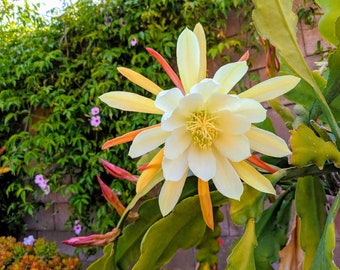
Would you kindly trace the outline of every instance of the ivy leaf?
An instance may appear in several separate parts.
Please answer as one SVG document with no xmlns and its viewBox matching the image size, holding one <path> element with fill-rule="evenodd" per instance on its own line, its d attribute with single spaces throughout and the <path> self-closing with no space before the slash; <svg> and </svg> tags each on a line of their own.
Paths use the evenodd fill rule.
<svg viewBox="0 0 340 270">
<path fill-rule="evenodd" d="M 264 201 L 267 195 L 262 193 L 246 184 L 244 184 L 244 190 L 239 201 L 237 200 L 230 199 L 230 215 L 233 222 L 238 225 L 241 226 L 245 225 L 248 221 L 249 218 L 258 218 L 262 213 L 263 209 Z"/>
<path fill-rule="evenodd" d="M 303 267 L 304 270 L 309 270 L 316 254 L 320 239 L 324 229 L 326 219 L 325 200 L 325 191 L 319 178 L 315 178 L 311 176 L 306 177 L 298 178 L 296 189 L 295 200 L 297 214 L 301 219 L 300 244 L 305 253 Z"/>
<path fill-rule="evenodd" d="M 254 218 L 250 218 L 247 223 L 244 234 L 237 242 L 234 246 L 230 255 L 227 260 L 227 265 L 226 270 L 256 270 L 254 254 L 254 249 L 257 244 L 255 230 L 255 222 Z"/>
<path fill-rule="evenodd" d="M 318 27 L 320 34 L 330 43 L 336 46 L 338 45 L 339 41 L 338 37 L 336 35 L 336 22 L 337 20 L 340 16 L 340 2 L 338 1 L 320 0 L 316 0 L 317 4 L 321 7 L 324 13 L 324 14 L 320 19 Z"/>
<path fill-rule="evenodd" d="M 178 249 L 187 249 L 196 245 L 199 243 L 206 230 L 206 226 L 201 213 L 200 205 L 198 196 L 196 195 L 185 199 L 179 203 L 169 215 L 163 218 L 152 225 L 144 236 L 141 247 L 141 255 L 133 269 L 137 270 L 140 269 L 158 269 L 170 261 Z M 212 202 L 213 206 L 219 206 L 225 203 L 227 199 L 217 192 L 211 192 Z"/>
<path fill-rule="evenodd" d="M 291 132 L 292 134 L 290 142 L 293 152 L 292 150 L 291 164 L 298 166 L 303 166 L 308 164 L 312 162 L 316 164 L 321 170 L 327 160 L 332 160 L 336 167 L 340 167 L 340 153 L 337 149 L 333 142 L 325 141 L 319 137 L 317 137 L 311 129 L 304 125 L 300 125 L 297 129 Z"/>
<path fill-rule="evenodd" d="M 324 231 L 318 247 L 317 249 L 315 258 L 311 267 L 311 270 L 318 270 L 322 269 L 333 270 L 339 269 L 334 265 L 333 259 L 334 255 L 333 252 L 335 248 L 336 242 L 335 230 L 334 225 L 334 220 L 339 210 L 340 206 L 340 194 L 339 192 L 329 212 L 326 222 Z"/>
<path fill-rule="evenodd" d="M 296 216 L 294 220 L 290 234 L 290 237 L 287 244 L 286 245 L 279 253 L 280 257 L 280 261 L 278 269 L 282 270 L 301 269 L 302 264 L 304 255 L 299 242 L 300 223 L 300 219 Z"/>
<path fill-rule="evenodd" d="M 261 0 L 254 0 L 255 8 L 253 12 L 253 18 L 256 29 L 263 38 L 268 39 L 277 49 L 285 61 L 285 64 L 300 77 L 310 84 L 313 88 L 317 88 L 316 84 L 300 50 L 296 36 L 297 15 L 292 12 L 292 0 L 269 0 L 265 1 Z"/>
</svg>

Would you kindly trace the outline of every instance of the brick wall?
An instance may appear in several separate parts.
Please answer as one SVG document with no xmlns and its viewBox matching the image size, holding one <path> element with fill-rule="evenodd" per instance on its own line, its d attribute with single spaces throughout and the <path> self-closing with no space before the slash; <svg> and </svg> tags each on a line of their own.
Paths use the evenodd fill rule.
<svg viewBox="0 0 340 270">
<path fill-rule="evenodd" d="M 51 241 L 56 241 L 61 251 L 64 253 L 73 254 L 74 248 L 61 244 L 62 240 L 67 239 L 74 236 L 73 232 L 67 231 L 64 225 L 70 214 L 68 208 L 68 197 L 63 197 L 58 194 L 51 194 L 43 198 L 43 202 L 55 202 L 48 210 L 41 209 L 34 218 L 27 218 L 28 234 L 32 234 L 36 237 L 43 237 Z M 316 69 L 314 62 L 320 60 L 320 56 L 314 54 L 317 47 L 317 41 L 321 39 L 316 28 L 300 23 L 298 26 L 298 31 L 297 35 L 299 44 L 306 61 L 311 69 Z M 218 269 L 224 269 L 227 252 L 231 245 L 242 233 L 243 229 L 234 225 L 229 218 L 227 207 L 222 207 L 222 211 L 226 219 L 221 223 L 222 231 L 222 239 L 224 243 L 219 254 L 220 260 L 220 264 Z M 195 251 L 192 249 L 184 251 L 180 251 L 166 268 L 172 270 L 195 269 Z M 264 68 L 265 62 L 263 51 L 261 53 L 250 51 L 251 59 L 253 64 L 249 72 L 260 77 L 261 81 L 267 79 Z M 268 108 L 268 115 L 274 123 L 277 134 L 287 140 L 289 137 L 289 132 L 282 121 L 275 112 Z M 235 36 L 240 28 L 240 20 L 235 14 L 231 14 L 228 18 L 228 26 L 227 37 L 231 37 Z M 209 73 L 213 74 L 218 67 L 224 64 L 222 60 L 217 60 L 209 65 Z M 335 252 L 335 262 L 340 267 L 340 241 L 338 240 Z M 237 61 L 241 55 L 230 52 L 231 61 Z M 86 264 L 95 258 L 83 259 Z M 286 105 L 292 108 L 293 104 L 285 101 Z M 321 44 L 328 48 L 326 44 Z"/>
</svg>

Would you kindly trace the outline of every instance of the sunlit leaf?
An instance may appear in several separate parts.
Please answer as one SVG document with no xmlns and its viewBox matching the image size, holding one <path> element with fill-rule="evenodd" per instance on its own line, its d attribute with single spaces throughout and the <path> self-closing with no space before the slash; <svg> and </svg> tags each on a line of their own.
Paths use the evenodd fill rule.
<svg viewBox="0 0 340 270">
<path fill-rule="evenodd" d="M 334 256 L 333 252 L 336 246 L 336 236 L 334 226 L 334 220 L 339 211 L 340 205 L 340 192 L 339 192 L 333 203 L 326 221 L 325 228 L 323 234 L 316 252 L 316 256 L 310 269 L 313 270 L 318 270 L 322 269 L 329 270 L 333 270 L 338 269 L 334 264 L 333 258 Z"/>
<path fill-rule="evenodd" d="M 255 8 L 253 12 L 253 18 L 256 29 L 263 38 L 268 39 L 277 49 L 282 57 L 284 58 L 286 65 L 298 75 L 314 87 L 315 83 L 313 78 L 301 52 L 296 38 L 297 24 L 297 16 L 292 11 L 292 0 L 269 0 L 265 1 L 261 0 L 254 0 Z"/>
<path fill-rule="evenodd" d="M 340 167 L 340 153 L 337 149 L 333 142 L 327 141 L 327 142 L 320 138 L 315 135 L 313 131 L 304 125 L 300 125 L 297 130 L 291 131 L 292 135 L 290 141 L 293 152 L 292 150 L 291 164 L 298 166 L 302 166 L 306 165 L 310 163 L 315 163 L 321 170 L 326 162 L 326 160 L 330 160 L 334 162 L 335 166 Z"/>
<path fill-rule="evenodd" d="M 336 46 L 338 45 L 339 41 L 338 37 L 336 35 L 336 22 L 337 20 L 340 16 L 340 2 L 338 1 L 322 0 L 316 0 L 316 3 L 321 7 L 323 11 L 323 15 L 320 19 L 318 27 L 320 34 L 330 43 Z"/>
<path fill-rule="evenodd" d="M 89 265 L 87 269 L 90 270 L 115 270 L 116 268 L 114 261 L 114 247 L 113 243 L 109 243 L 111 244 L 106 245 L 103 250 L 104 255 L 95 261 L 90 265 Z"/>
<path fill-rule="evenodd" d="M 298 179 L 296 190 L 295 201 L 297 214 L 301 219 L 301 226 L 300 241 L 301 247 L 305 253 L 303 267 L 304 270 L 309 270 L 316 254 L 320 239 L 324 229 L 326 219 L 325 200 L 325 193 L 321 182 L 319 178 L 315 178 L 311 176 L 306 176 Z"/>
<path fill-rule="evenodd" d="M 203 236 L 206 229 L 206 225 L 202 216 L 198 196 L 196 195 L 185 199 L 178 204 L 170 214 L 153 224 L 144 236 L 141 247 L 141 255 L 133 269 L 159 269 L 161 266 L 166 264 L 175 254 L 178 249 L 187 249 L 198 244 Z M 213 206 L 219 206 L 225 203 L 227 199 L 217 192 L 211 192 Z"/>
<path fill-rule="evenodd" d="M 234 246 L 227 260 L 227 265 L 226 270 L 256 270 L 254 254 L 254 249 L 257 243 L 256 239 L 255 228 L 255 220 L 252 218 L 250 218 L 247 223 L 247 225 L 244 233 L 242 236 Z"/>
<path fill-rule="evenodd" d="M 240 201 L 236 200 L 230 199 L 230 215 L 233 222 L 238 225 L 241 226 L 245 225 L 248 221 L 249 218 L 258 218 L 262 213 L 263 209 L 264 201 L 267 195 L 262 193 L 255 189 L 245 184 L 244 185 L 244 191 L 241 196 Z"/>
</svg>

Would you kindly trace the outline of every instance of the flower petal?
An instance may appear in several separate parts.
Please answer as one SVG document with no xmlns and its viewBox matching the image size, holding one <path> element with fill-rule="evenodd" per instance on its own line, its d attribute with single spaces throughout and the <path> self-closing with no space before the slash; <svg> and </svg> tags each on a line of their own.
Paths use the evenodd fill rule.
<svg viewBox="0 0 340 270">
<path fill-rule="evenodd" d="M 164 181 L 164 182 L 159 195 L 159 204 L 162 215 L 165 216 L 171 212 L 177 203 L 179 199 L 183 189 L 187 176 L 187 172 L 185 172 L 179 181 Z"/>
<path fill-rule="evenodd" d="M 189 167 L 193 174 L 205 181 L 207 181 L 215 176 L 216 172 L 216 159 L 212 151 L 213 150 L 202 150 L 196 146 L 192 144 L 190 148 L 189 147 L 188 157 L 188 161 Z"/>
<path fill-rule="evenodd" d="M 258 123 L 264 121 L 266 117 L 266 111 L 262 105 L 257 101 L 252 99 L 244 98 L 240 98 L 239 101 L 239 107 L 234 111 L 236 112 L 243 115 L 253 123 Z"/>
<path fill-rule="evenodd" d="M 246 132 L 250 129 L 251 125 L 250 121 L 245 117 L 228 111 L 221 111 L 217 113 L 216 114 L 217 118 L 216 119 L 216 123 L 217 127 L 221 130 L 222 134 L 224 132 L 227 134 L 242 134 Z"/>
<path fill-rule="evenodd" d="M 203 80 L 196 84 L 191 87 L 190 92 L 191 93 L 198 93 L 203 97 L 204 101 L 207 101 L 213 93 L 217 92 L 221 87 L 221 85 L 217 82 L 211 79 L 203 79 Z"/>
<path fill-rule="evenodd" d="M 167 113 L 170 112 L 170 113 L 178 106 L 179 102 L 183 96 L 183 95 L 180 90 L 181 89 L 175 88 L 171 88 L 173 89 L 163 91 L 158 94 L 155 100 L 155 106 Z"/>
<path fill-rule="evenodd" d="M 186 151 L 190 144 L 192 140 L 191 136 L 188 134 L 185 128 L 179 128 L 175 130 L 165 139 L 164 156 L 168 159 L 175 159 L 185 151 Z"/>
<path fill-rule="evenodd" d="M 216 188 L 221 194 L 227 197 L 234 199 L 239 200 L 243 192 L 243 185 L 238 175 L 227 159 L 223 157 L 217 153 L 217 160 L 216 158 L 217 169 L 215 177 L 213 177 L 213 181 Z"/>
<path fill-rule="evenodd" d="M 169 134 L 170 133 L 165 131 L 160 127 L 154 127 L 156 128 L 146 130 L 138 134 L 133 141 L 131 146 L 129 150 L 129 154 L 133 159 L 153 150 L 162 144 L 163 144 L 166 138 Z"/>
<path fill-rule="evenodd" d="M 214 226 L 213 209 L 210 194 L 208 181 L 202 181 L 199 177 L 198 180 L 198 192 L 201 209 L 203 218 L 207 226 L 212 230 L 214 230 Z"/>
<path fill-rule="evenodd" d="M 232 95 L 228 95 L 220 93 L 213 93 L 206 103 L 206 110 L 212 113 L 215 112 L 222 111 L 220 110 L 234 111 L 238 109 L 240 105 L 239 106 L 239 101 L 240 99 L 236 96 Z"/>
<path fill-rule="evenodd" d="M 257 100 L 259 102 L 267 101 L 275 98 L 284 94 L 292 89 L 300 82 L 300 78 L 290 75 L 286 75 L 284 76 L 280 76 L 272 78 L 260 83 L 241 93 L 237 96 L 244 98 L 249 98 Z"/>
<path fill-rule="evenodd" d="M 140 74 L 136 72 L 131 69 L 123 67 L 118 67 L 117 69 L 121 74 L 132 82 L 138 85 L 144 89 L 155 95 L 157 95 L 161 90 L 162 92 L 162 88 L 161 88 L 153 82 L 147 78 Z"/>
<path fill-rule="evenodd" d="M 156 107 L 153 100 L 139 95 L 134 93 L 119 91 L 115 91 L 113 92 L 109 92 L 104 94 L 99 97 L 100 100 L 104 102 L 111 107 L 122 110 L 146 113 L 157 114 L 163 114 L 163 111 Z"/>
<path fill-rule="evenodd" d="M 200 52 L 200 66 L 198 78 L 198 81 L 200 81 L 205 78 L 206 78 L 207 69 L 206 50 L 206 39 L 204 30 L 201 24 L 199 23 L 197 24 L 196 24 L 194 29 L 194 33 L 196 36 L 199 44 Z"/>
<path fill-rule="evenodd" d="M 243 135 L 221 134 L 214 140 L 214 144 L 217 150 L 225 157 L 226 157 L 232 161 L 237 162 L 247 159 L 251 154 L 250 149 L 250 145 L 249 141 L 247 137 Z"/>
<path fill-rule="evenodd" d="M 180 76 L 182 82 L 184 87 L 184 90 L 188 93 L 191 87 L 198 82 L 199 71 L 200 67 L 200 50 L 199 43 L 196 36 L 193 32 L 186 28 L 180 35 L 177 42 L 177 63 Z"/>
<path fill-rule="evenodd" d="M 289 155 L 291 153 L 286 143 L 283 139 L 268 131 L 254 127 L 252 126 L 251 128 L 246 134 L 250 142 L 250 146 L 253 150 L 261 153 L 267 155 L 275 157 L 281 157 Z"/>
<path fill-rule="evenodd" d="M 237 82 L 239 82 L 246 73 L 248 69 L 248 67 L 246 61 L 241 61 L 243 62 L 238 62 L 227 64 L 219 68 L 215 74 L 213 78 L 215 80 L 221 84 L 222 85 L 223 93 L 227 93 L 235 86 Z"/>
<path fill-rule="evenodd" d="M 270 181 L 253 167 L 246 162 L 244 161 L 240 161 L 242 162 L 231 162 L 232 166 L 243 181 L 254 188 L 262 192 L 273 194 L 276 194 L 276 192 Z"/>
<path fill-rule="evenodd" d="M 182 177 L 184 173 L 188 168 L 188 163 L 187 159 L 188 151 L 185 151 L 179 156 L 175 159 L 171 160 L 164 157 L 163 160 L 162 165 L 164 178 L 168 181 L 179 181 Z"/>
<path fill-rule="evenodd" d="M 138 134 L 148 129 L 151 129 L 161 125 L 160 123 L 152 126 L 150 126 L 129 132 L 123 135 L 110 140 L 105 142 L 102 147 L 103 150 L 114 146 L 120 144 L 132 141 Z"/>
<path fill-rule="evenodd" d="M 153 186 L 151 187 L 150 183 L 152 183 L 156 184 L 163 179 L 163 177 L 161 173 L 160 176 L 162 177 L 157 177 L 161 171 L 162 160 L 164 156 L 164 151 L 162 148 L 153 158 L 150 162 L 147 167 L 142 173 L 138 179 L 136 186 L 136 193 L 138 194 L 143 192 L 147 193 Z M 147 188 L 149 187 L 150 189 Z"/>
</svg>

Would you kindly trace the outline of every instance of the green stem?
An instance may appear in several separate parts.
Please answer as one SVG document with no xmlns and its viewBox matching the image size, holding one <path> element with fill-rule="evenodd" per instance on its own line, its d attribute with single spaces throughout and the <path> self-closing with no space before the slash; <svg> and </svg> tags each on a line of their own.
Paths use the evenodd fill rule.
<svg viewBox="0 0 340 270">
<path fill-rule="evenodd" d="M 324 166 L 322 170 L 321 170 L 315 165 L 310 165 L 302 167 L 293 167 L 286 169 L 279 170 L 277 173 L 279 175 L 277 176 L 282 175 L 282 171 L 284 171 L 284 176 L 280 177 L 279 181 L 286 181 L 299 178 L 299 177 L 312 175 L 310 176 L 319 176 L 331 173 L 332 172 L 340 172 L 340 169 L 336 167 L 332 164 L 328 164 Z M 273 174 L 274 179 L 275 178 L 275 174 Z"/>
</svg>

